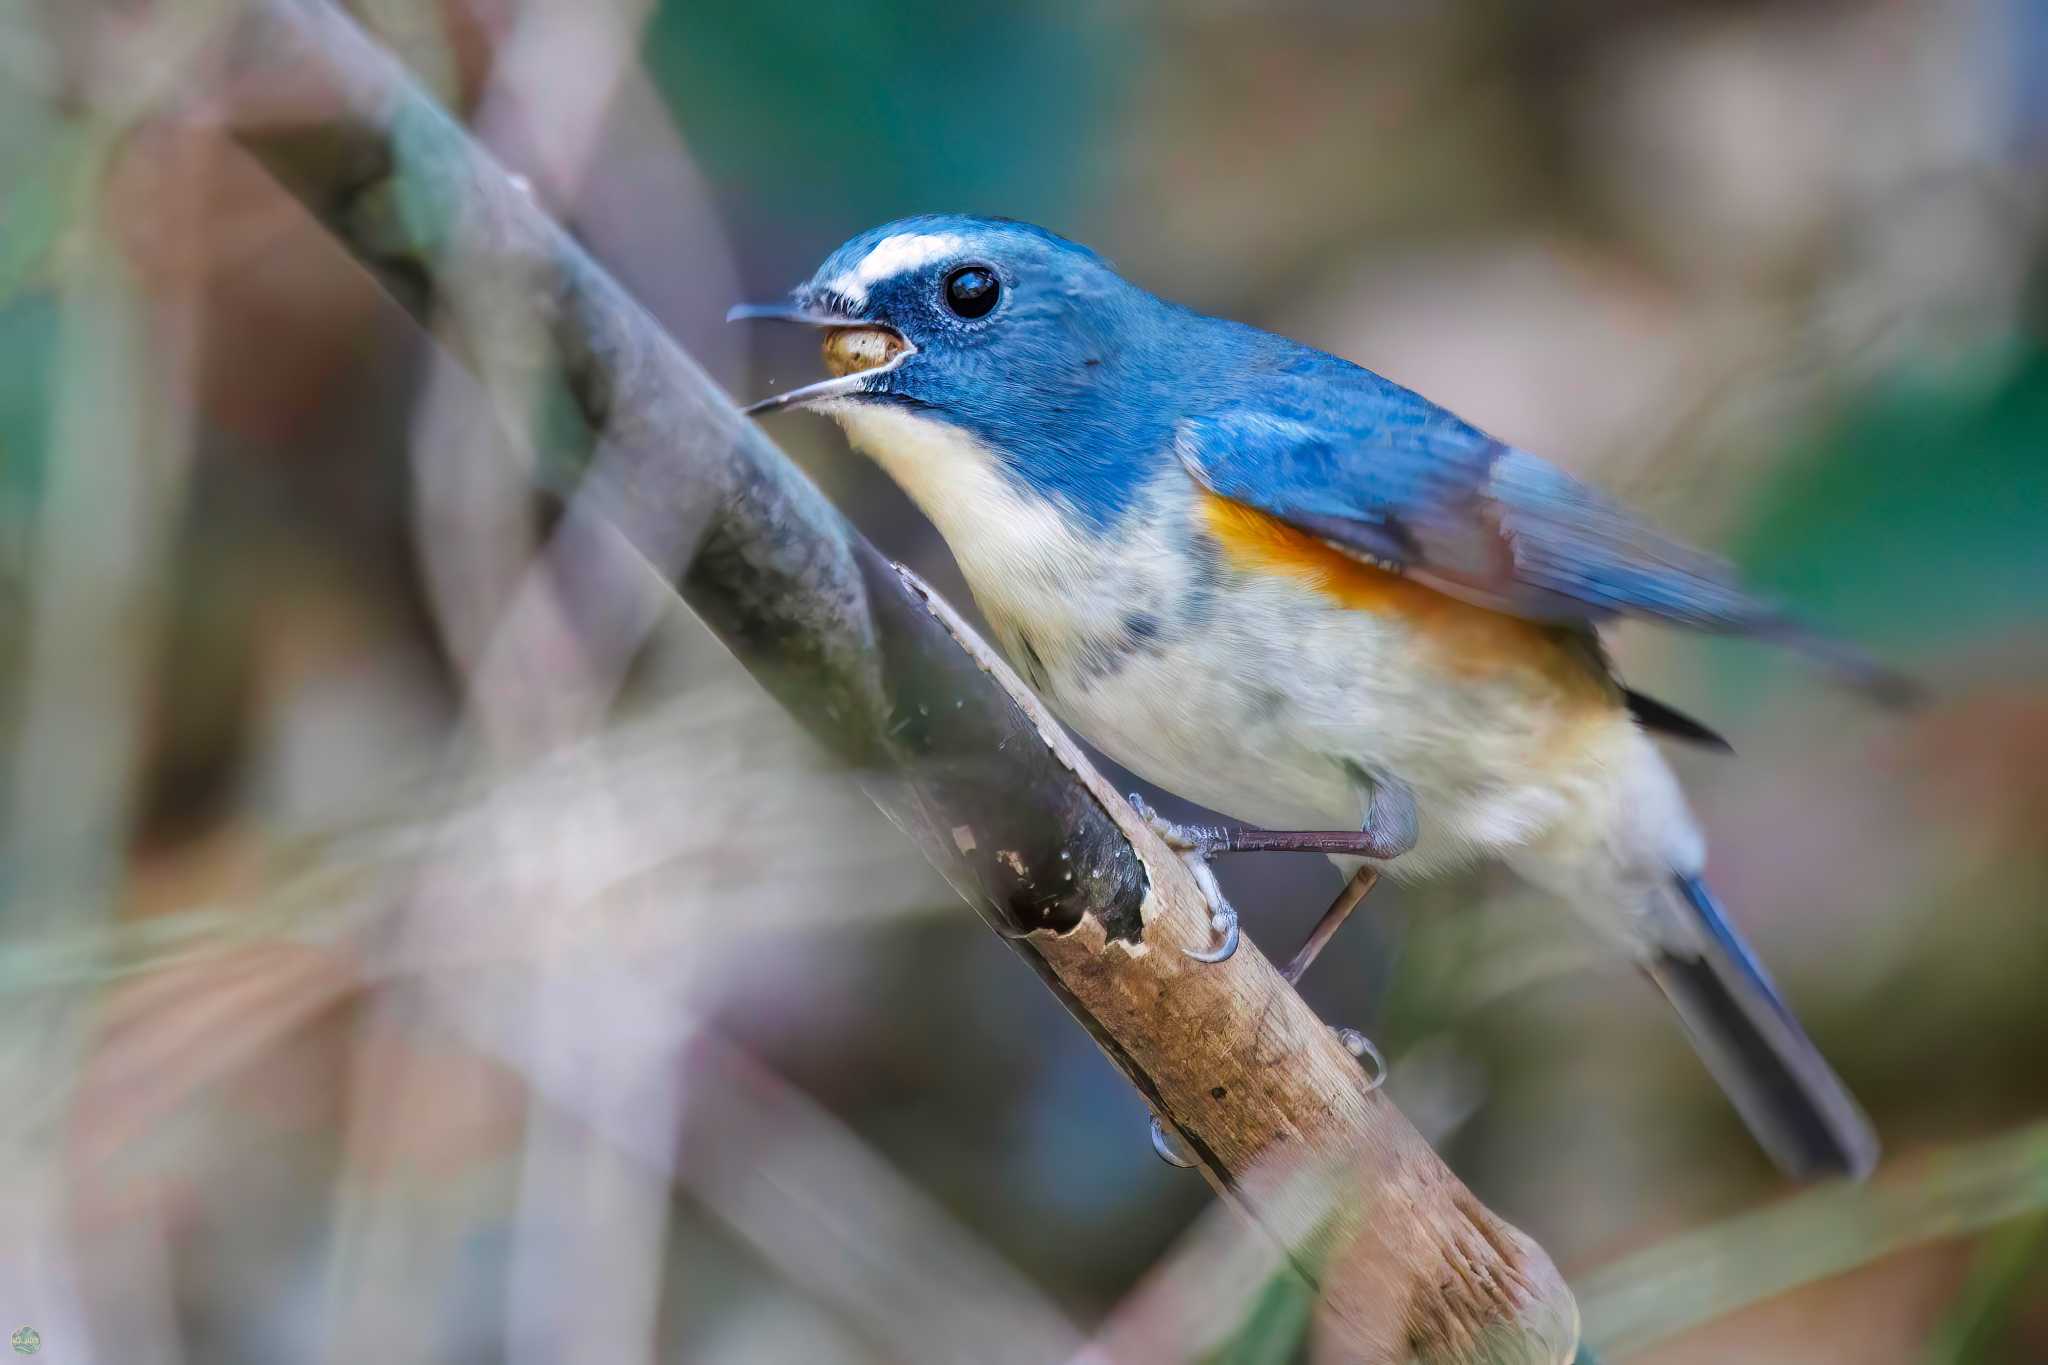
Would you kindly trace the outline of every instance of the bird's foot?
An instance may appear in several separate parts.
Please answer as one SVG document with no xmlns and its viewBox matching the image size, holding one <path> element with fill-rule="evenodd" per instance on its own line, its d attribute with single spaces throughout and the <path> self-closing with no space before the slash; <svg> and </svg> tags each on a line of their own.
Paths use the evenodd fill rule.
<svg viewBox="0 0 2048 1365">
<path fill-rule="evenodd" d="M 1182 825 L 1162 818 L 1141 796 L 1128 797 L 1133 808 L 1187 864 L 1210 904 L 1212 925 L 1223 937 L 1222 946 L 1210 953 L 1183 952 L 1200 961 L 1220 961 L 1234 952 L 1239 940 L 1237 917 L 1217 885 L 1207 860 L 1216 853 L 1239 851 L 1229 832 L 1211 827 Z M 1372 890 L 1379 874 L 1369 865 L 1357 870 L 1283 973 L 1289 982 L 1296 982 L 1349 914 Z M 1403 789 L 1393 789 L 1391 808 L 1385 798 L 1375 800 L 1364 834 L 1390 857 L 1414 844 L 1413 804 Z M 1377 1090 L 1388 1077 L 1384 1057 L 1366 1034 L 1356 1028 L 1332 1026 L 1340 1042 L 1368 1071 L 1367 1091 Z M 1198 1164 L 1183 1138 L 1168 1131 L 1156 1115 L 1150 1123 L 1151 1146 L 1162 1162 L 1184 1170 Z M 1248 831 L 1253 838 L 1269 832 Z"/>
<path fill-rule="evenodd" d="M 1210 827 L 1179 825 L 1160 816 L 1143 798 L 1134 793 L 1128 798 L 1134 810 L 1159 834 L 1163 841 L 1181 857 L 1208 904 L 1210 930 L 1221 939 L 1215 948 L 1199 951 L 1183 948 L 1184 954 L 1197 961 L 1207 963 L 1223 962 L 1236 952 L 1241 936 L 1238 914 L 1223 893 L 1208 862 L 1213 855 L 1228 850 L 1226 831 Z"/>
<path fill-rule="evenodd" d="M 1126 798 L 1134 811 L 1174 851 L 1180 853 L 1199 853 L 1205 858 L 1229 851 L 1229 831 L 1219 827 L 1180 823 L 1168 819 L 1159 813 L 1140 794 L 1132 793 Z"/>
<path fill-rule="evenodd" d="M 1182 824 L 1165 819 L 1135 793 L 1127 797 L 1136 812 L 1175 852 L 1198 854 L 1205 858 L 1240 852 L 1297 852 L 1387 860 L 1408 851 L 1416 842 L 1416 822 L 1413 793 L 1403 785 L 1385 781 L 1376 786 L 1362 828 L 1355 830 L 1278 830 L 1247 826 L 1214 826 Z"/>
<path fill-rule="evenodd" d="M 1150 1129 L 1152 1146 L 1155 1153 L 1166 1164 L 1182 1169 L 1190 1169 L 1199 1164 L 1180 1135 L 1167 1133 L 1159 1117 L 1155 1116 L 1151 1119 Z"/>
<path fill-rule="evenodd" d="M 1371 1039 L 1361 1031 L 1347 1026 L 1332 1026 L 1340 1042 L 1361 1064 L 1368 1072 L 1367 1091 L 1378 1090 L 1385 1082 L 1389 1073 L 1385 1059 Z"/>
</svg>

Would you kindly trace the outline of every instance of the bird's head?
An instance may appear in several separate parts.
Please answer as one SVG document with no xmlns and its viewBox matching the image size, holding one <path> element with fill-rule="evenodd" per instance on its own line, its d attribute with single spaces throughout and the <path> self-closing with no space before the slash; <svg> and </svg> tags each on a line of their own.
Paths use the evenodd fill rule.
<svg viewBox="0 0 2048 1365">
<path fill-rule="evenodd" d="M 1184 391 L 1192 358 L 1182 331 L 1200 320 L 1126 282 L 1093 251 L 1039 228 L 1008 220 L 942 214 L 900 220 L 859 235 L 836 250 L 786 304 L 745 305 L 729 316 L 792 321 L 825 329 L 824 356 L 832 377 L 755 403 L 750 413 L 804 406 L 833 416 L 907 484 L 918 479 L 909 461 L 986 457 L 1036 492 L 1059 496 L 1091 518 L 1110 515 L 1133 481 L 1137 464 L 1165 449 L 1173 418 L 1171 395 Z M 938 438 L 895 442 L 916 454 L 891 452 L 886 432 L 938 434 Z"/>
</svg>

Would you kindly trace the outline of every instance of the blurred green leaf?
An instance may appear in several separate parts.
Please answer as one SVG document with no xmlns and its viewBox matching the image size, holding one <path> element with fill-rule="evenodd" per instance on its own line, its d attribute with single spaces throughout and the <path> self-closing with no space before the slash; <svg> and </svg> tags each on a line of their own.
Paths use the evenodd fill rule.
<svg viewBox="0 0 2048 1365">
<path fill-rule="evenodd" d="M 64 118 L 55 110 L 57 61 L 37 26 L 10 4 L 0 4 L 0 29 L 16 48 L 17 65 L 0 84 L 0 227 L 0 573 L 12 568 L 44 480 L 59 317 L 53 288 L 56 256 L 65 237 L 73 228 L 106 161 L 109 139 L 105 126 L 92 118 Z M 17 70 L 43 79 L 13 80 Z"/>
<path fill-rule="evenodd" d="M 1055 221 L 1065 216 L 1107 148 L 1101 134 L 1130 86 L 1133 52 L 1124 7 L 1078 3 L 955 5 L 942 0 L 860 0 L 824 6 L 801 0 L 663 4 L 648 29 L 647 62 L 690 143 L 715 181 L 739 188 L 780 219 L 820 223 L 826 239 L 908 212 L 979 209 Z"/>
<path fill-rule="evenodd" d="M 1284 1365 L 1298 1358 L 1304 1347 L 1315 1300 L 1314 1289 L 1293 1266 L 1287 1266 L 1275 1272 L 1267 1281 L 1238 1329 L 1201 1358 L 1205 1365 Z"/>
<path fill-rule="evenodd" d="M 90 187 L 105 162 L 109 142 L 105 128 L 93 119 L 61 119 L 37 93 L 0 85 L 0 182 L 8 187 L 0 198 L 0 306 L 47 276 L 55 249 L 77 218 Z"/>
<path fill-rule="evenodd" d="M 2006 1335 L 2014 1311 L 2024 1303 L 2023 1294 L 2048 1268 L 2048 1214 L 2037 1214 L 2008 1225 L 1986 1237 L 1976 1256 L 1969 1278 L 1929 1344 L 1925 1359 L 1929 1365 L 1974 1365 L 1991 1359 Z"/>
<path fill-rule="evenodd" d="M 2048 1122 L 2009 1135 L 1900 1163 L 1874 1183 L 1860 1186 L 1837 1183 L 1816 1188 L 1779 1204 L 1717 1223 L 1624 1259 L 1585 1277 L 1578 1288 L 1587 1343 L 1601 1352 L 1624 1355 L 1767 1298 L 1871 1263 L 1912 1246 L 1964 1235 L 2048 1209 Z"/>
<path fill-rule="evenodd" d="M 17 179 L 0 207 L 0 304 L 9 301 L 44 274 L 55 247 L 75 215 L 80 189 L 97 161 L 97 140 L 82 128 L 65 128 L 52 141 L 45 156 Z"/>
<path fill-rule="evenodd" d="M 1776 591 L 1818 622 L 1865 640 L 1910 642 L 1917 649 L 2043 618 L 2048 606 L 2040 587 L 2048 568 L 2048 538 L 2042 534 L 2048 482 L 2048 350 L 2031 345 L 1987 365 L 1973 380 L 1891 382 L 1853 405 L 1814 448 L 1785 464 L 1785 473 L 1759 493 L 1759 513 L 1734 551 L 1753 581 Z M 1753 651 L 1743 651 L 1742 668 L 1764 668 Z"/>
<path fill-rule="evenodd" d="M 54 295 L 32 294 L 0 308 L 0 376 L 0 521 L 28 516 L 43 485 L 49 419 L 48 395 L 52 385 L 59 316 Z"/>
</svg>

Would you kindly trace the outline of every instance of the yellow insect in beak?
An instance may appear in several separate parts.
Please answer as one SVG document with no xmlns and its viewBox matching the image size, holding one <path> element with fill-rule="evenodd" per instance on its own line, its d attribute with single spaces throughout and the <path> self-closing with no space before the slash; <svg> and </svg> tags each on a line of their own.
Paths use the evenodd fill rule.
<svg viewBox="0 0 2048 1365">
<path fill-rule="evenodd" d="M 737 306 L 728 312 L 728 321 L 759 319 L 802 324 L 827 329 L 822 355 L 832 378 L 806 385 L 746 406 L 742 411 L 754 415 L 861 394 L 865 383 L 859 376 L 891 370 L 917 351 L 915 346 L 891 327 L 792 304 L 749 304 Z"/>
<path fill-rule="evenodd" d="M 827 334 L 822 347 L 826 369 L 837 378 L 879 368 L 894 361 L 908 349 L 907 342 L 891 329 L 863 326 L 831 329 Z"/>
</svg>

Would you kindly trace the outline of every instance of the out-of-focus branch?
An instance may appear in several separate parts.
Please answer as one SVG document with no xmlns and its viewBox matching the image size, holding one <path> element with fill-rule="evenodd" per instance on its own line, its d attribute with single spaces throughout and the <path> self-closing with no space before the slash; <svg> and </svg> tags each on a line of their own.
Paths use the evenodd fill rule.
<svg viewBox="0 0 2048 1365">
<path fill-rule="evenodd" d="M 883 560 L 602 270 L 340 13 L 306 0 L 257 0 L 229 26 L 220 99 L 234 132 L 400 300 L 471 364 L 525 448 L 539 479 L 596 503 L 791 712 L 861 775 L 867 790 L 990 925 L 1002 931 L 1196 1156 L 1208 1180 L 1281 1241 L 1291 1262 L 1320 1284 L 1323 1347 L 1343 1360 L 1563 1361 L 1575 1348 L 1577 1309 L 1546 1255 L 1467 1192 L 1270 963 L 1249 944 L 1225 964 L 1200 965 L 1178 950 L 1208 944 L 1207 910 L 1189 873 L 1090 766 L 1012 674 L 955 616 Z M 1303 1196 L 1297 1176 L 1304 1160 L 1337 1172 L 1333 1197 Z M 789 839 L 803 839 L 802 812 L 790 812 Z"/>
</svg>

